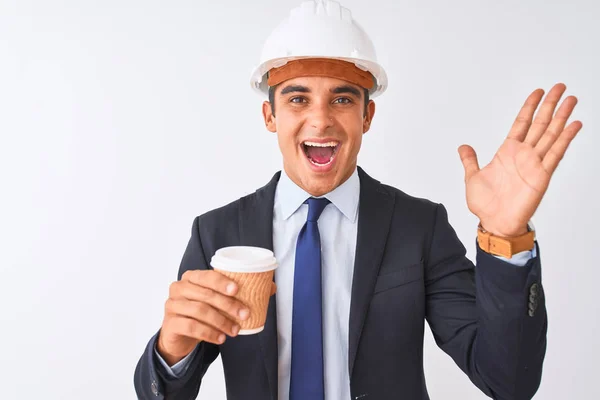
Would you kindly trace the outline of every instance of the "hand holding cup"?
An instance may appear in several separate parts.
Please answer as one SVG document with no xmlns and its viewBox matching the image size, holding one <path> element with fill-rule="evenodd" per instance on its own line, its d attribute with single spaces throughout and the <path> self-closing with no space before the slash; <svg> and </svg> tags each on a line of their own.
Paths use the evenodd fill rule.
<svg viewBox="0 0 600 400">
<path fill-rule="evenodd" d="M 246 247 L 235 247 L 218 250 L 211 263 L 222 269 L 208 270 L 190 270 L 185 272 L 180 280 L 172 283 L 169 292 L 169 297 L 165 304 L 165 313 L 157 344 L 157 350 L 169 365 L 173 365 L 188 354 L 202 341 L 218 344 L 223 344 L 227 336 L 234 337 L 240 334 L 250 334 L 260 332 L 264 326 L 269 298 L 277 290 L 273 281 L 273 272 L 277 265 L 271 252 L 265 249 Z"/>
</svg>

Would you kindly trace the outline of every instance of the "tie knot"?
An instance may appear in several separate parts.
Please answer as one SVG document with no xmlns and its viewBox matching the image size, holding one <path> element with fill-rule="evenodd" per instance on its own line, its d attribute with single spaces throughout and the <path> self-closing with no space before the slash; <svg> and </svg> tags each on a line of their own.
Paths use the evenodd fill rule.
<svg viewBox="0 0 600 400">
<path fill-rule="evenodd" d="M 326 207 L 330 202 L 327 198 L 315 198 L 311 197 L 305 202 L 308 204 L 309 208 L 307 220 L 311 222 L 317 222 L 320 216 Z"/>
</svg>

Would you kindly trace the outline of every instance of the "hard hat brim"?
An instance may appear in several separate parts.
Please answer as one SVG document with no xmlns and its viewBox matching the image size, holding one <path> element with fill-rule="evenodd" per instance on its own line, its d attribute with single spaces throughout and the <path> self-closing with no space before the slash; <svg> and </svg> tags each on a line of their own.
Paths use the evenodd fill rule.
<svg viewBox="0 0 600 400">
<path fill-rule="evenodd" d="M 347 57 L 326 57 L 319 55 L 313 56 L 296 56 L 275 58 L 262 63 L 252 71 L 250 84 L 252 89 L 263 97 L 268 95 L 267 73 L 273 68 L 281 67 L 291 60 L 306 59 L 335 59 L 353 63 L 359 68 L 372 74 L 375 79 L 375 84 L 369 92 L 369 97 L 374 98 L 382 94 L 387 88 L 388 82 L 387 75 L 384 69 L 380 64 L 362 59 Z"/>
</svg>

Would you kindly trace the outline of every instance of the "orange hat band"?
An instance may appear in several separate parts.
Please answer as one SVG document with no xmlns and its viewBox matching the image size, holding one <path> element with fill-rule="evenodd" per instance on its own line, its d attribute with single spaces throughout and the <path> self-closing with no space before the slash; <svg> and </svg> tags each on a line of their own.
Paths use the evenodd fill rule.
<svg viewBox="0 0 600 400">
<path fill-rule="evenodd" d="M 347 81 L 367 89 L 371 89 L 374 85 L 374 79 L 371 73 L 361 70 L 352 63 L 340 60 L 332 59 L 301 59 L 290 61 L 281 67 L 270 69 L 267 82 L 269 86 L 274 86 L 287 80 L 300 77 L 315 76 L 331 77 Z"/>
</svg>

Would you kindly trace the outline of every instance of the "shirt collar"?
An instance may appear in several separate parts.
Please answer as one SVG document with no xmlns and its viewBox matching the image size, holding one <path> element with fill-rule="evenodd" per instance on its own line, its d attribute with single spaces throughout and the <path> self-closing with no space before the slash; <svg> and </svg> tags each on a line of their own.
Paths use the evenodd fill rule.
<svg viewBox="0 0 600 400">
<path fill-rule="evenodd" d="M 274 206 L 276 216 L 280 219 L 287 219 L 297 211 L 300 207 L 311 195 L 305 191 L 293 182 L 283 169 L 276 189 Z M 360 189 L 360 181 L 357 169 L 355 169 L 351 177 L 342 184 L 332 191 L 322 196 L 326 198 L 347 218 L 352 222 L 356 222 L 357 217 Z"/>
</svg>

